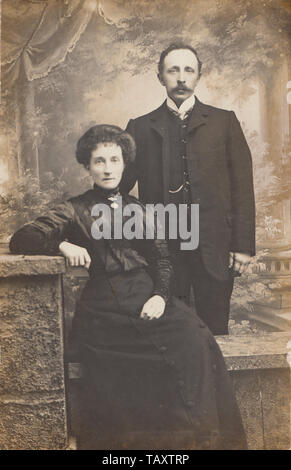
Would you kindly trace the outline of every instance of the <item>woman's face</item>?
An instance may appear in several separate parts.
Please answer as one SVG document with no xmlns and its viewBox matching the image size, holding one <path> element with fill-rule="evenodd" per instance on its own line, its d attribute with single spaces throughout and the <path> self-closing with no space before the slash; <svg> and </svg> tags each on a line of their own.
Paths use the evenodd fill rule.
<svg viewBox="0 0 291 470">
<path fill-rule="evenodd" d="M 115 189 L 120 183 L 125 166 L 122 154 L 122 150 L 120 146 L 114 143 L 99 143 L 96 149 L 92 151 L 90 163 L 88 168 L 89 172 L 93 179 L 95 184 L 104 189 Z"/>
</svg>

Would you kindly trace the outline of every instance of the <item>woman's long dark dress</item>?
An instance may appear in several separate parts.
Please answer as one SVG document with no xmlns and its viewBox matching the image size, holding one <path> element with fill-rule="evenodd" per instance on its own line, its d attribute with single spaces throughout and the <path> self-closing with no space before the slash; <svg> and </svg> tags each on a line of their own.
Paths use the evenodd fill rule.
<svg viewBox="0 0 291 470">
<path fill-rule="evenodd" d="M 176 298 L 170 296 L 171 267 L 166 242 L 159 240 L 94 240 L 91 234 L 91 227 L 95 219 L 91 217 L 91 208 L 98 203 L 111 204 L 106 196 L 96 185 L 93 189 L 58 206 L 34 222 L 23 227 L 12 236 L 10 250 L 15 253 L 28 253 L 57 254 L 60 241 L 66 240 L 86 248 L 91 257 L 90 278 L 77 305 L 73 328 L 84 370 L 82 385 L 83 408 L 79 447 L 91 449 L 246 449 L 245 436 L 238 408 L 221 352 L 211 333 L 194 312 Z M 140 313 L 145 302 L 154 294 L 161 295 L 167 302 L 164 314 L 159 319 L 145 320 L 140 318 Z M 125 195 L 121 204 L 133 203 L 139 204 L 137 200 Z"/>
</svg>

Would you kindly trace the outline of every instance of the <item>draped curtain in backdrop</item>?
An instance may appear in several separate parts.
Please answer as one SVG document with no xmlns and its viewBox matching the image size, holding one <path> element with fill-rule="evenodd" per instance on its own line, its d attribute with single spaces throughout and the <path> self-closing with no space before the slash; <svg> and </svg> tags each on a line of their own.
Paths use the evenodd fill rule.
<svg viewBox="0 0 291 470">
<path fill-rule="evenodd" d="M 97 0 L 4 0 L 2 4 L 2 87 L 4 91 L 13 89 L 11 85 L 15 85 L 17 139 L 19 144 L 18 153 L 18 171 L 20 175 L 28 169 L 38 177 L 38 160 L 37 147 L 34 141 L 34 134 L 30 119 L 34 114 L 34 98 L 33 81 L 48 75 L 52 68 L 64 61 L 68 52 L 72 51 L 86 28 L 97 6 Z"/>
</svg>

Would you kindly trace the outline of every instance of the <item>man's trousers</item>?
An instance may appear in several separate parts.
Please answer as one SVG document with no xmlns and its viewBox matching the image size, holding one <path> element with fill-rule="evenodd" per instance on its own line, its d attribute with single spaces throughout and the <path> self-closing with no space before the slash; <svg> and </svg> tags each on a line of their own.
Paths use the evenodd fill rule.
<svg viewBox="0 0 291 470">
<path fill-rule="evenodd" d="M 185 250 L 172 252 L 172 259 L 174 270 L 174 276 L 173 289 L 174 295 L 190 305 L 190 293 L 192 285 L 196 311 L 198 315 L 214 335 L 228 335 L 228 326 L 230 306 L 230 300 L 233 288 L 234 277 L 231 269 L 228 281 L 222 281 L 218 280 L 211 275 L 205 268 L 199 249 L 196 250 L 191 252 Z"/>
</svg>

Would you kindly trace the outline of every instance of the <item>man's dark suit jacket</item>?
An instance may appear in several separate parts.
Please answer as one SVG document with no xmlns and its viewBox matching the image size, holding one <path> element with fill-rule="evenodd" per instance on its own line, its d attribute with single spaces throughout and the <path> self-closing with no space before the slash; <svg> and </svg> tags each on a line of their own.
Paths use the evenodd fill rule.
<svg viewBox="0 0 291 470">
<path fill-rule="evenodd" d="M 191 188 L 192 203 L 199 203 L 200 223 L 199 244 L 204 264 L 209 273 L 219 280 L 229 279 L 229 251 L 255 254 L 255 210 L 251 154 L 240 125 L 233 111 L 228 111 L 203 104 L 197 98 L 188 124 L 187 147 L 187 159 Z M 145 115 L 129 121 L 127 130 L 135 140 L 137 148 L 136 161 L 127 167 L 121 185 L 121 191 L 129 191 L 138 179 L 140 200 L 145 203 L 169 203 L 169 148 L 170 142 L 167 126 L 167 114 L 166 101 L 159 108 Z"/>
</svg>

